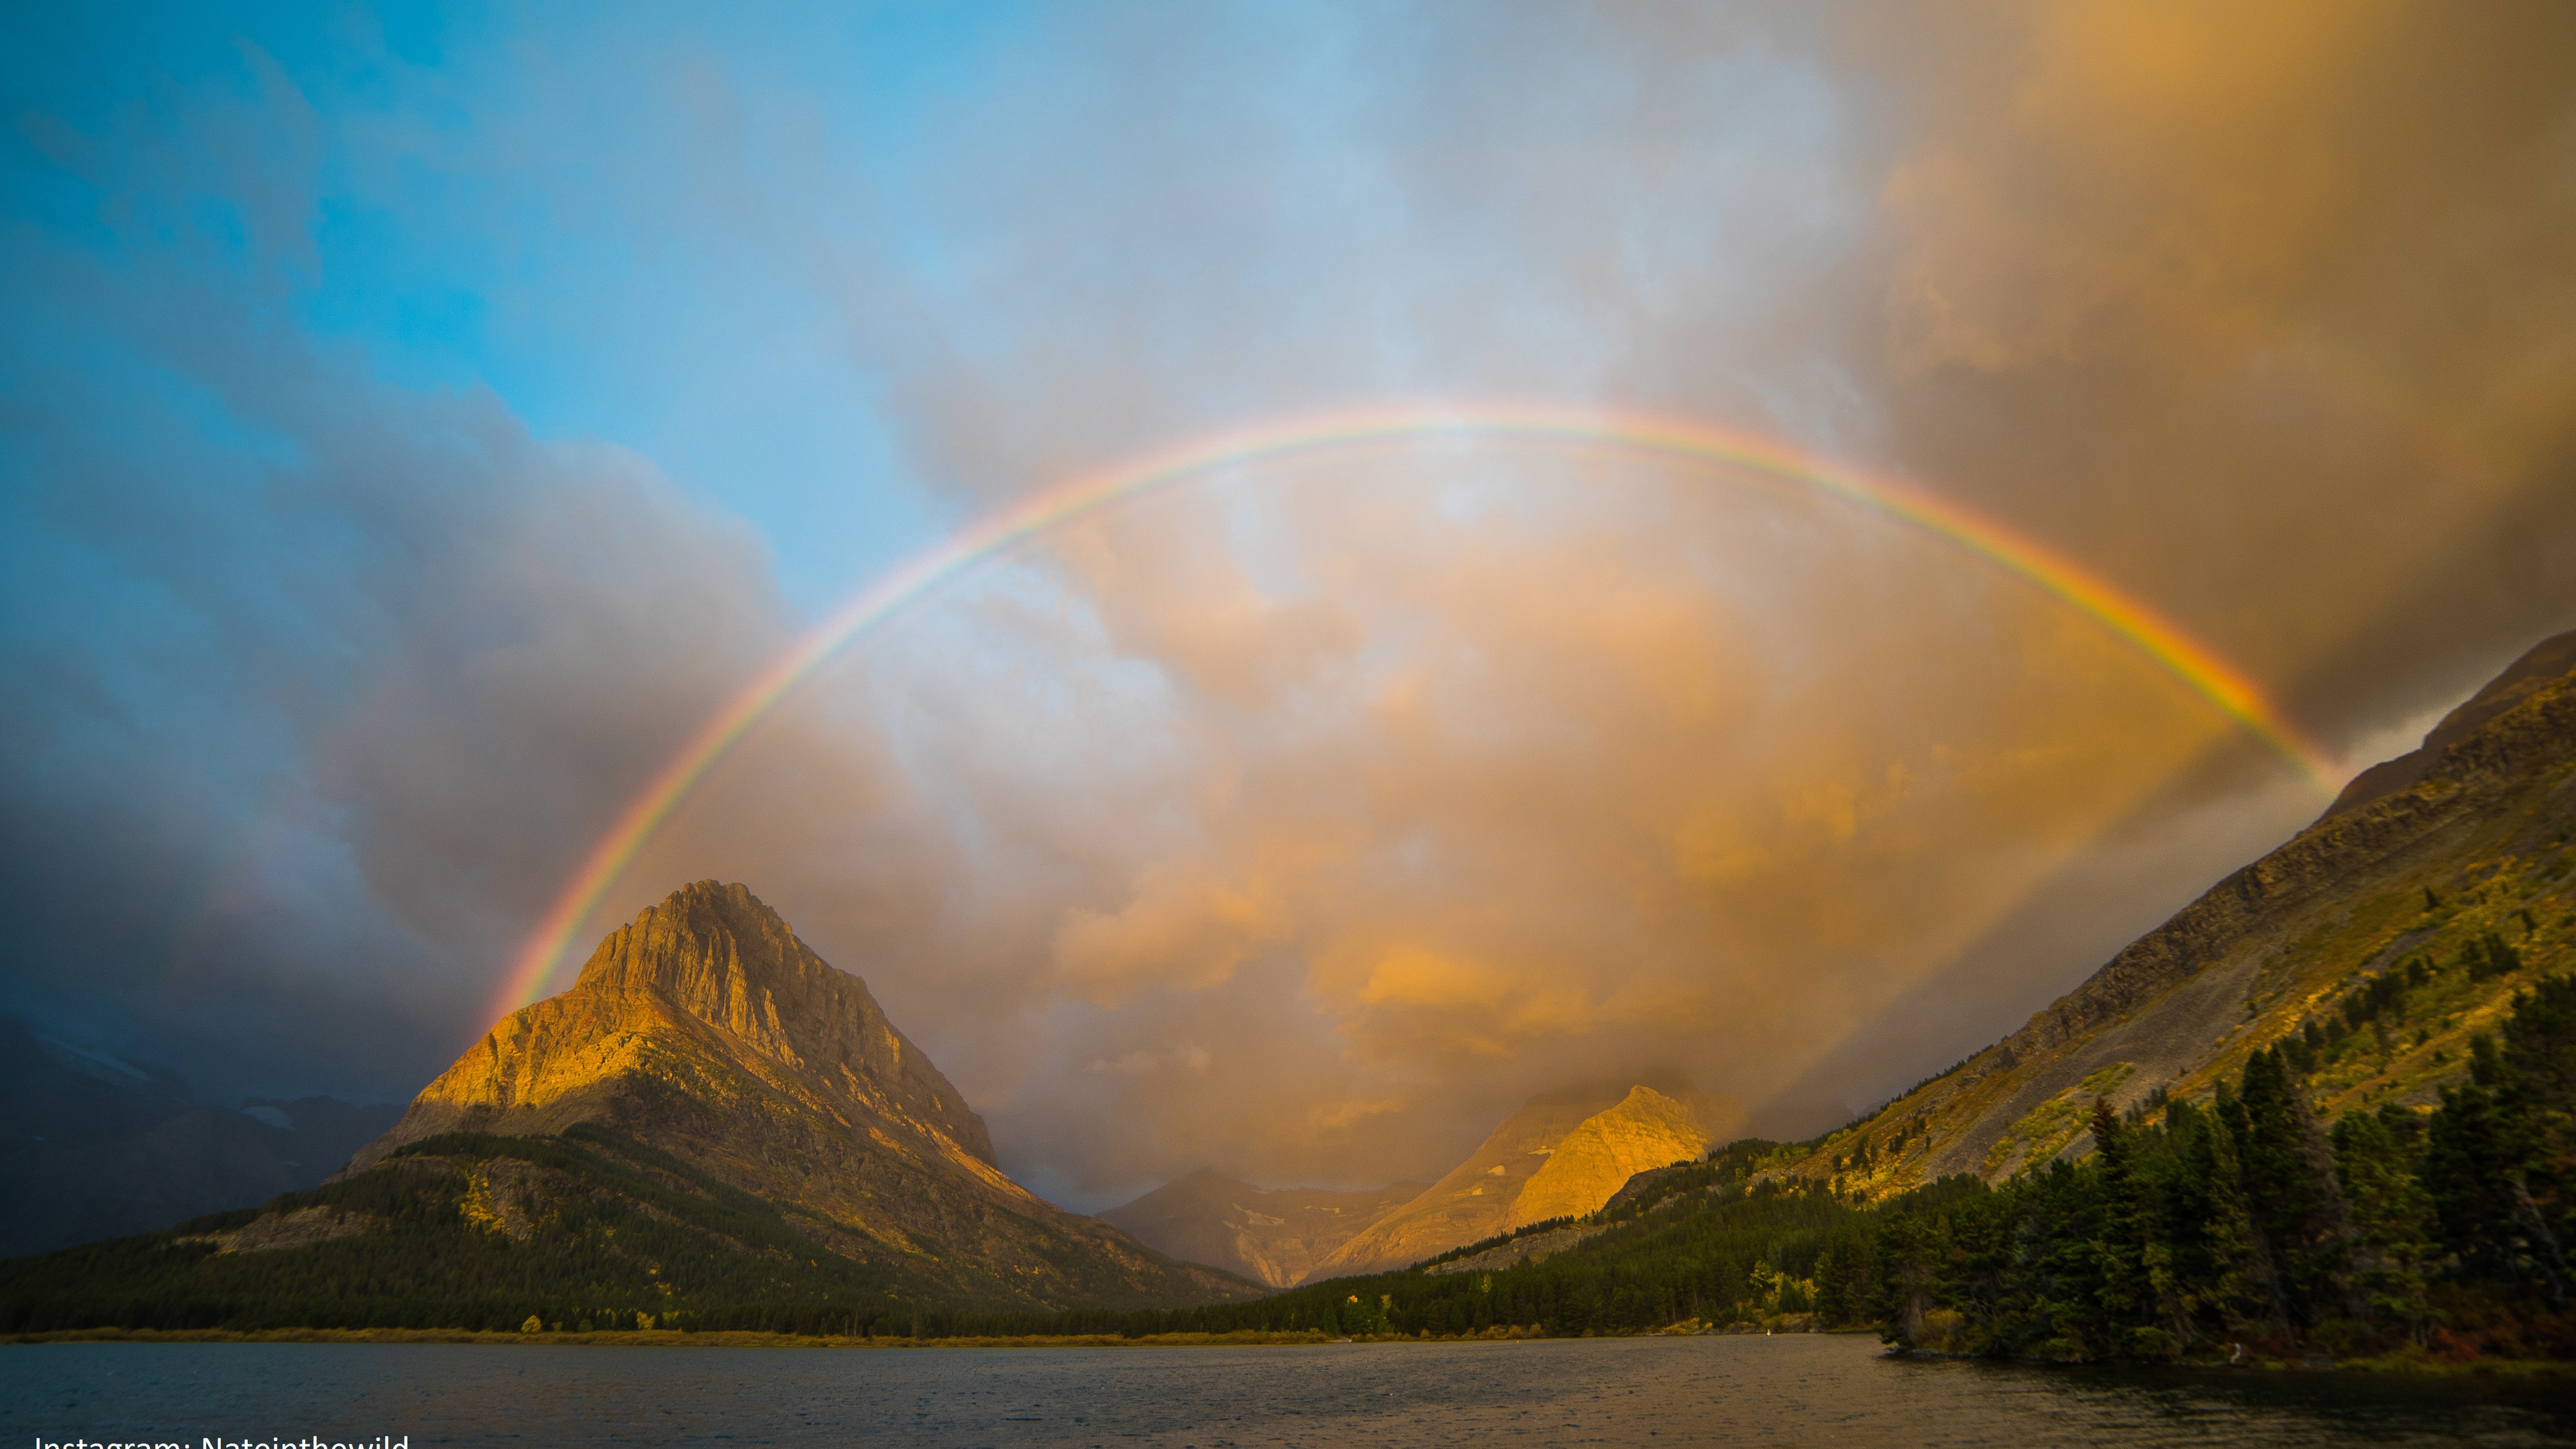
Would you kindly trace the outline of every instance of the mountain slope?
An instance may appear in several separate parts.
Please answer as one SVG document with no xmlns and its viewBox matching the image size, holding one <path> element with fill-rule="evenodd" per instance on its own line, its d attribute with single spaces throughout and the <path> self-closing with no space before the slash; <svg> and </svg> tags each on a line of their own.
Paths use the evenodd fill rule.
<svg viewBox="0 0 2576 1449">
<path fill-rule="evenodd" d="M 1412 1201 L 1389 1211 L 1316 1266 L 1309 1279 L 1389 1271 L 1534 1221 L 1597 1210 L 1635 1171 L 1701 1156 L 1709 1144 L 1741 1133 L 1744 1115 L 1732 1098 L 1686 1092 L 1687 1101 L 1641 1085 L 1629 1089 L 1588 1087 L 1537 1097 L 1498 1127 L 1470 1158 Z M 1532 1217 L 1522 1203 L 1534 1188 L 1530 1209 L 1546 1208 Z M 1568 1161 L 1561 1169 L 1553 1159 L 1570 1146 Z"/>
<path fill-rule="evenodd" d="M 1399 1182 L 1373 1191 L 1345 1192 L 1308 1188 L 1264 1189 L 1204 1168 L 1098 1216 L 1175 1259 L 1215 1266 L 1278 1288 L 1301 1282 L 1326 1256 L 1387 1210 L 1417 1197 L 1425 1188 L 1421 1182 Z"/>
<path fill-rule="evenodd" d="M 851 1235 L 822 1219 L 745 1193 L 673 1157 L 585 1123 L 558 1137 L 438 1136 L 398 1147 L 374 1167 L 255 1209 L 206 1217 L 161 1233 L 102 1242 L 13 1263 L 0 1278 L 0 1331 L 130 1328 L 404 1327 L 521 1330 L 531 1319 L 547 1330 L 746 1327 L 808 1331 L 908 1333 L 944 1285 L 904 1261 L 867 1262 L 849 1252 Z"/>
<path fill-rule="evenodd" d="M 1163 1258 L 1107 1224 L 1064 1211 L 1026 1192 L 996 1167 L 985 1125 L 922 1052 L 888 1021 L 861 981 L 828 965 L 742 885 L 688 885 L 603 940 L 570 991 L 512 1014 L 419 1095 L 399 1125 L 351 1165 L 361 1171 L 402 1145 L 453 1132 L 532 1137 L 590 1123 L 670 1154 L 730 1186 L 829 1223 L 852 1256 L 924 1276 L 961 1304 L 1095 1306 L 1209 1301 L 1255 1291 L 1251 1283 Z"/>
<path fill-rule="evenodd" d="M 2345 786 L 2320 820 L 2341 814 L 2410 787 L 2433 770 L 2450 747 L 2468 738 L 2489 722 L 2576 669 L 2576 630 L 2543 640 L 2439 722 L 2416 750 L 2366 769 Z"/>
<path fill-rule="evenodd" d="M 1963 1171 L 1994 1179 L 2091 1146 L 2085 1122 L 2097 1096 L 2128 1108 L 2161 1091 L 2187 1099 L 2207 1096 L 2256 1052 L 2287 1040 L 2318 1060 L 2310 1087 L 2324 1115 L 2391 1102 L 2420 1106 L 2465 1069 L 2471 1036 L 2494 1029 L 2514 991 L 2541 973 L 2576 963 L 2576 916 L 2569 898 L 2576 857 L 2576 651 L 2564 635 L 2540 645 L 2479 696 L 2444 723 L 2429 762 L 2402 788 L 2337 809 L 2258 862 L 2238 870 L 1997 1045 L 1776 1167 L 1778 1172 L 1881 1195 Z"/>
</svg>

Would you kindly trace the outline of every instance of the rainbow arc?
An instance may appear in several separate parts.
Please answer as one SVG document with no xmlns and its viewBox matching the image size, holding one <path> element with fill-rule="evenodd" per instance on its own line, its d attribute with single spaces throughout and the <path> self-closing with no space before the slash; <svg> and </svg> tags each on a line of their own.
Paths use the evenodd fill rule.
<svg viewBox="0 0 2576 1449">
<path fill-rule="evenodd" d="M 2327 797 L 2334 793 L 2333 767 L 2239 669 L 2113 583 L 2029 536 L 1909 482 L 1822 461 L 1774 440 L 1670 416 L 1510 405 L 1451 405 L 1339 411 L 1213 435 L 1058 481 L 906 561 L 843 603 L 767 664 L 704 722 L 617 816 L 542 917 L 507 975 L 496 1016 L 527 1006 L 546 992 L 572 939 L 645 842 L 715 764 L 776 705 L 833 656 L 945 584 L 1009 548 L 1110 505 L 1202 477 L 1217 469 L 1409 440 L 1537 441 L 1607 447 L 1704 466 L 1739 484 L 1827 497 L 1922 531 L 2086 616 L 2198 695 Z"/>
</svg>

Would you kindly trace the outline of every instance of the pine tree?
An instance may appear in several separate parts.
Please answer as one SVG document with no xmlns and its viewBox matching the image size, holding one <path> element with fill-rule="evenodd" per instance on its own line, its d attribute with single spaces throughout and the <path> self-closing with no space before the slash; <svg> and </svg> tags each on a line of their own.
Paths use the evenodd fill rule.
<svg viewBox="0 0 2576 1449">
<path fill-rule="evenodd" d="M 2178 1140 L 2172 1158 L 2176 1167 L 2165 1202 L 2164 1238 L 2170 1246 L 2170 1271 L 2174 1281 L 2174 1331 L 2188 1343 L 2204 1332 L 2221 1332 L 2264 1316 L 2276 1293 L 2268 1253 L 2252 1226 L 2242 1189 L 2242 1176 L 2227 1119 L 2242 1119 L 2242 1110 L 2221 1082 L 2217 1110 L 2202 1112 L 2180 1103 L 2168 1110 L 2169 1132 Z"/>
<path fill-rule="evenodd" d="M 2445 1245 L 2458 1255 L 2464 1276 L 2516 1283 L 2543 1293 L 2561 1310 L 2571 1301 L 2569 1243 L 2576 1238 L 2567 1165 L 2576 1137 L 2569 1120 L 2576 1103 L 2576 979 L 2561 975 L 2516 995 L 2514 1012 L 2505 1024 L 2503 1047 L 2484 1034 L 2472 1041 L 2471 1083 L 2446 1090 L 2430 1127 L 2424 1166 Z"/>
<path fill-rule="evenodd" d="M 2349 1208 L 2353 1253 L 2349 1270 L 2354 1288 L 2372 1318 L 2397 1327 L 2420 1344 L 2429 1326 L 2431 1311 L 2426 1292 L 2427 1277 L 2441 1256 L 2432 1197 L 2423 1186 L 2419 1140 L 2423 1129 L 2413 1113 L 2390 1103 L 2376 1115 L 2346 1114 L 2333 1130 L 2337 1177 Z"/>
<path fill-rule="evenodd" d="M 1946 1244 L 1937 1219 L 1920 1213 L 1900 1212 L 1890 1214 L 1880 1225 L 1875 1253 L 1880 1265 L 1875 1312 L 1903 1344 L 1910 1346 L 1920 1341 L 1924 1331 L 1925 1315 L 1934 1306 L 1942 1286 L 1942 1257 Z"/>
<path fill-rule="evenodd" d="M 2163 1242 L 2152 1184 L 2141 1168 L 2139 1134 L 2125 1124 L 2104 1097 L 2096 1101 L 2092 1124 L 2096 1153 L 2100 1234 L 2095 1249 L 2098 1277 L 2096 1288 L 2112 1352 L 2130 1357 L 2163 1358 L 2179 1350 L 2183 1340 L 2161 1325 L 2169 1316 L 2160 1291 L 2169 1281 L 2170 1251 Z"/>
<path fill-rule="evenodd" d="M 2502 1058 L 2528 1108 L 2537 1114 L 2556 1117 L 2576 1110 L 2576 977 L 2562 975 L 2549 978 L 2515 996 L 2514 1011 L 2504 1024 Z"/>
<path fill-rule="evenodd" d="M 2439 1107 L 2429 1123 L 2424 1178 L 2430 1190 L 2443 1245 L 2457 1257 L 2464 1277 L 2520 1281 L 2532 1276 L 2531 1246 L 2517 1222 L 2519 1175 L 2525 1155 L 2491 1088 L 2475 1081 L 2441 1090 Z"/>
<path fill-rule="evenodd" d="M 2314 1322 L 2320 1310 L 2335 1307 L 2343 1230 L 2343 1203 L 2331 1174 L 2332 1156 L 2301 1085 L 2277 1050 L 2251 1056 L 2243 1074 L 2240 1100 L 2246 1126 L 2238 1144 L 2240 1169 L 2252 1225 L 2266 1245 L 2275 1272 L 2274 1317 L 2285 1336 Z"/>
<path fill-rule="evenodd" d="M 2079 1171 L 2061 1158 L 2030 1179 L 2019 1234 L 2023 1241 L 2016 1287 L 2026 1287 L 2034 1324 L 2014 1338 L 2032 1341 L 2042 1355 L 2066 1361 L 2100 1357 L 2117 1351 L 2115 1305 L 2126 1308 L 2122 1288 L 2105 1269 L 2121 1259 L 2107 1234 L 2099 1173 Z"/>
</svg>

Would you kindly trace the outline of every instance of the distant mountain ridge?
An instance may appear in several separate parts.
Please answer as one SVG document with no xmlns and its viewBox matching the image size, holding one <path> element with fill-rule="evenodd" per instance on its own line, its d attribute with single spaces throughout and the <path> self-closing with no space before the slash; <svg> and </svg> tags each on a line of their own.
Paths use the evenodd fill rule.
<svg viewBox="0 0 2576 1449">
<path fill-rule="evenodd" d="M 356 1106 L 323 1096 L 284 1101 L 248 1098 L 239 1110 L 199 1102 L 179 1076 L 41 1037 L 15 1018 L 0 1017 L 0 1258 L 36 1253 L 104 1237 L 155 1230 L 200 1214 L 255 1205 L 281 1193 L 314 1187 L 400 1117 L 399 1105 Z"/>
<path fill-rule="evenodd" d="M 1421 1194 L 1426 1184 L 1404 1181 L 1371 1191 L 1340 1191 L 1312 1188 L 1265 1189 L 1209 1169 L 1201 1169 L 1098 1216 L 1172 1258 L 1220 1267 L 1274 1287 L 1288 1287 L 1304 1280 L 1321 1261 L 1386 1211 Z"/>
<path fill-rule="evenodd" d="M 830 966 L 742 884 L 691 883 L 603 939 L 569 991 L 511 1014 L 418 1095 L 400 1123 L 350 1165 L 359 1174 L 404 1145 L 458 1133 L 513 1137 L 552 1135 L 586 1124 L 671 1155 L 722 1182 L 811 1220 L 830 1249 L 938 1284 L 956 1303 L 1024 1307 L 1182 1304 L 1243 1296 L 1258 1289 L 1231 1275 L 1167 1259 L 1102 1221 L 1070 1213 L 1027 1192 L 996 1167 L 986 1125 L 916 1045 L 889 1022 L 860 979 Z"/>
<path fill-rule="evenodd" d="M 1469 1158 L 1416 1198 L 1388 1211 L 1314 1267 L 1310 1279 L 1389 1271 L 1531 1223 L 1596 1211 L 1638 1172 L 1700 1158 L 1713 1145 L 1741 1136 L 1747 1119 L 1734 1098 L 1676 1087 L 1679 1097 L 1641 1085 L 1578 1087 L 1539 1096 L 1499 1126 Z"/>
</svg>

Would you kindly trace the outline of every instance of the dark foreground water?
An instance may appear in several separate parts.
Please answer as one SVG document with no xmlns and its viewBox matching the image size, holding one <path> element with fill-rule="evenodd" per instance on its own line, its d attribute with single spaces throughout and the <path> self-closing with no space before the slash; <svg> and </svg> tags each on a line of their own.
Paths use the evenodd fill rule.
<svg viewBox="0 0 2576 1449">
<path fill-rule="evenodd" d="M 201 1446 L 201 1441 L 408 1438 L 411 1445 L 1101 1445 L 1215 1449 L 1224 1445 L 1409 1446 L 1468 1444 L 2287 1445 L 2576 1443 L 2576 1396 L 2567 1387 L 2372 1380 L 2352 1376 L 2043 1370 L 1888 1359 L 1864 1336 L 1786 1336 L 1252 1348 L 851 1350 L 403 1345 L 99 1344 L 0 1346 L 0 1449 L 64 1440 Z"/>
</svg>

